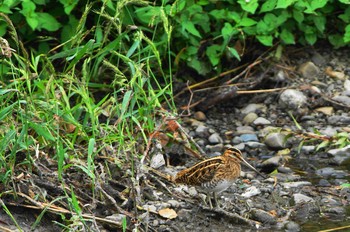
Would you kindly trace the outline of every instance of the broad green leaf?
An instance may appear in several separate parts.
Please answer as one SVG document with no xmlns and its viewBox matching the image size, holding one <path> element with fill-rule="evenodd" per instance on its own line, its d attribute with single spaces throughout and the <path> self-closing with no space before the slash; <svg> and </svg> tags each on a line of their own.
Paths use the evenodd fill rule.
<svg viewBox="0 0 350 232">
<path fill-rule="evenodd" d="M 304 14 L 300 11 L 294 9 L 293 12 L 293 17 L 299 24 L 303 22 L 304 20 Z"/>
<path fill-rule="evenodd" d="M 215 66 L 219 64 L 222 53 L 222 47 L 218 45 L 214 44 L 214 45 L 209 46 L 206 51 L 206 55 L 208 56 L 211 63 L 214 67 Z"/>
<path fill-rule="evenodd" d="M 295 44 L 294 36 L 290 31 L 286 29 L 282 29 L 282 31 L 280 35 L 281 40 L 286 44 Z"/>
<path fill-rule="evenodd" d="M 12 12 L 9 6 L 5 4 L 1 4 L 3 5 L 0 5 L 0 12 L 3 13 L 7 14 L 11 14 Z"/>
<path fill-rule="evenodd" d="M 277 2 L 276 9 L 280 8 L 284 9 L 288 7 L 293 4 L 296 0 L 278 0 Z"/>
<path fill-rule="evenodd" d="M 235 51 L 237 50 L 231 47 L 227 47 L 228 51 L 238 60 L 239 60 L 240 62 L 241 58 L 237 51 Z"/>
<path fill-rule="evenodd" d="M 254 20 L 246 17 L 242 19 L 238 24 L 240 26 L 247 27 L 252 26 L 257 24 L 257 21 Z"/>
<path fill-rule="evenodd" d="M 326 17 L 324 16 L 320 16 L 312 15 L 312 18 L 315 25 L 318 30 L 322 33 L 324 32 L 326 23 Z"/>
<path fill-rule="evenodd" d="M 248 0 L 250 1 L 244 0 L 238 0 L 237 2 L 239 3 L 243 10 L 248 12 L 254 14 L 259 5 L 258 2 L 258 0 Z"/>
<path fill-rule="evenodd" d="M 344 39 L 343 39 L 345 43 L 346 43 L 350 42 L 350 25 L 347 25 L 345 29 Z"/>
<path fill-rule="evenodd" d="M 211 11 L 210 10 L 209 15 L 213 16 L 216 20 L 225 19 L 227 19 L 228 15 L 228 13 L 226 9 L 216 9 Z"/>
<path fill-rule="evenodd" d="M 38 16 L 37 15 L 35 11 L 36 7 L 34 3 L 28 0 L 26 0 L 22 2 L 22 9 L 20 12 L 26 19 L 27 22 L 32 29 L 33 30 L 35 30 L 39 24 Z"/>
<path fill-rule="evenodd" d="M 47 127 L 46 127 L 41 124 L 36 123 L 32 122 L 29 122 L 29 126 L 33 129 L 34 129 L 37 134 L 43 137 L 48 140 L 52 141 L 56 140 L 55 139 L 50 132 Z"/>
<path fill-rule="evenodd" d="M 338 17 L 344 21 L 346 23 L 350 23 L 350 7 L 349 7 L 345 10 L 344 14 L 340 14 Z"/>
<path fill-rule="evenodd" d="M 323 7 L 327 4 L 328 0 L 319 0 L 315 1 L 305 2 L 306 10 L 303 12 L 308 13 L 310 14 L 315 12 L 315 10 Z"/>
<path fill-rule="evenodd" d="M 190 59 L 187 64 L 192 68 L 197 71 L 200 75 L 204 75 L 208 74 L 211 70 L 211 66 L 208 64 L 204 62 L 200 61 L 197 59 Z"/>
<path fill-rule="evenodd" d="M 346 43 L 344 41 L 344 37 L 342 35 L 338 34 L 332 34 L 334 35 L 329 35 L 328 38 L 329 42 L 336 48 L 338 48 L 344 46 L 345 46 Z"/>
<path fill-rule="evenodd" d="M 78 2 L 78 0 L 60 0 L 60 3 L 64 6 L 64 10 L 67 15 L 70 15 L 71 11 L 74 9 Z"/>
<path fill-rule="evenodd" d="M 314 45 L 317 40 L 317 36 L 316 33 L 312 33 L 308 34 L 305 34 L 305 39 L 310 45 Z"/>
<path fill-rule="evenodd" d="M 47 2 L 45 0 L 31 0 L 37 5 L 43 5 Z"/>
<path fill-rule="evenodd" d="M 227 22 L 223 25 L 225 26 L 221 29 L 221 33 L 225 41 L 228 41 L 231 37 L 234 31 L 234 29 L 230 23 Z"/>
<path fill-rule="evenodd" d="M 260 13 L 268 12 L 274 10 L 277 2 L 277 0 L 267 0 L 266 3 L 265 1 L 261 7 Z"/>
<path fill-rule="evenodd" d="M 260 42 L 264 45 L 267 46 L 272 46 L 273 44 L 273 37 L 270 35 L 257 35 L 256 37 L 259 41 Z"/>
<path fill-rule="evenodd" d="M 339 0 L 340 2 L 346 4 L 350 4 L 350 0 Z"/>
<path fill-rule="evenodd" d="M 193 35 L 198 36 L 196 37 L 202 38 L 199 31 L 196 29 L 194 24 L 192 24 L 194 23 L 190 21 L 186 21 L 182 23 L 183 28 L 187 31 Z"/>
<path fill-rule="evenodd" d="M 37 29 L 39 30 L 43 28 L 49 31 L 56 31 L 60 28 L 61 24 L 51 15 L 47 13 L 39 13 L 41 12 L 37 13 L 39 22 L 38 28 Z"/>
</svg>

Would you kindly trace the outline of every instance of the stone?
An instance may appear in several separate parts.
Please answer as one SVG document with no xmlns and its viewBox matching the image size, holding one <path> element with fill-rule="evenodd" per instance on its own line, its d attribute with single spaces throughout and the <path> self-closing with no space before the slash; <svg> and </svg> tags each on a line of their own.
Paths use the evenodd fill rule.
<svg viewBox="0 0 350 232">
<path fill-rule="evenodd" d="M 294 194 L 293 195 L 293 200 L 295 204 L 310 202 L 314 202 L 315 200 L 312 198 L 300 193 L 296 193 Z"/>
<path fill-rule="evenodd" d="M 266 160 L 261 163 L 261 168 L 265 170 L 272 170 L 272 171 L 277 168 L 280 164 L 280 162 L 282 159 L 282 157 L 280 156 L 274 156 Z"/>
<path fill-rule="evenodd" d="M 236 132 L 238 135 L 245 134 L 254 134 L 255 132 L 253 128 L 254 127 L 248 126 L 239 126 L 236 128 Z"/>
<path fill-rule="evenodd" d="M 199 121 L 203 121 L 207 120 L 206 116 L 202 111 L 198 111 L 194 113 L 194 118 Z"/>
<path fill-rule="evenodd" d="M 293 221 L 288 221 L 285 225 L 285 232 L 297 232 L 301 231 L 300 225 Z"/>
<path fill-rule="evenodd" d="M 208 139 L 211 144 L 214 144 L 223 143 L 223 140 L 218 133 L 214 133 L 210 135 Z"/>
<path fill-rule="evenodd" d="M 323 168 L 316 170 L 316 174 L 325 178 L 330 177 L 339 178 L 343 178 L 349 175 L 342 170 L 337 170 L 331 167 L 326 167 L 324 168 Z"/>
<path fill-rule="evenodd" d="M 265 144 L 259 142 L 249 141 L 250 142 L 246 142 L 245 145 L 251 148 L 261 148 L 265 147 Z"/>
<path fill-rule="evenodd" d="M 314 152 L 316 150 L 316 146 L 312 145 L 304 145 L 306 146 L 302 146 L 301 149 L 302 152 L 308 154 Z"/>
<path fill-rule="evenodd" d="M 299 66 L 298 70 L 304 78 L 309 78 L 307 79 L 315 78 L 320 71 L 319 69 L 313 62 L 309 61 L 309 62 L 304 63 Z"/>
<path fill-rule="evenodd" d="M 333 125 L 346 124 L 350 124 L 350 117 L 348 116 L 333 115 L 333 116 L 328 117 L 327 120 L 329 124 Z"/>
<path fill-rule="evenodd" d="M 273 149 L 280 150 L 286 148 L 286 135 L 282 133 L 277 132 L 275 133 L 271 133 L 266 136 L 264 143 L 269 147 Z"/>
<path fill-rule="evenodd" d="M 276 217 L 275 217 L 269 213 L 263 210 L 254 208 L 250 210 L 251 216 L 252 219 L 258 221 L 263 223 L 261 224 L 268 224 L 272 225 L 277 223 L 277 221 Z"/>
<path fill-rule="evenodd" d="M 201 138 L 205 138 L 209 136 L 209 128 L 205 126 L 201 125 L 199 125 L 196 129 L 195 131 L 197 136 Z"/>
<path fill-rule="evenodd" d="M 163 154 L 159 153 L 158 153 L 154 155 L 153 155 L 151 160 L 150 165 L 152 168 L 157 169 L 163 166 L 164 164 L 165 166 L 165 160 Z"/>
<path fill-rule="evenodd" d="M 348 79 L 347 78 L 344 82 L 344 87 L 345 91 L 346 91 L 350 92 L 350 80 Z"/>
<path fill-rule="evenodd" d="M 240 135 L 240 138 L 242 142 L 246 142 L 253 141 L 257 142 L 259 141 L 257 136 L 254 134 L 244 134 Z"/>
<path fill-rule="evenodd" d="M 256 113 L 252 112 L 248 113 L 243 119 L 243 123 L 246 125 L 249 125 L 253 122 L 258 118 L 258 115 Z"/>
<path fill-rule="evenodd" d="M 320 107 L 315 109 L 316 112 L 320 112 L 324 114 L 329 116 L 333 114 L 334 112 L 334 108 L 329 106 L 324 106 L 326 107 Z"/>
<path fill-rule="evenodd" d="M 311 60 L 314 64 L 318 66 L 322 66 L 322 65 L 326 64 L 326 60 L 322 55 L 317 52 L 315 52 L 311 58 Z"/>
<path fill-rule="evenodd" d="M 244 115 L 246 115 L 250 113 L 255 113 L 259 111 L 266 112 L 267 106 L 263 104 L 258 104 L 252 103 L 250 104 L 249 104 L 241 110 L 241 113 Z"/>
<path fill-rule="evenodd" d="M 331 99 L 338 102 L 339 102 L 345 105 L 350 106 L 350 97 L 346 96 L 336 96 Z"/>
<path fill-rule="evenodd" d="M 340 165 L 344 165 L 350 162 L 350 145 L 347 146 L 343 148 L 337 149 L 332 149 L 327 152 L 329 154 L 333 156 L 333 160 L 334 160 L 336 164 Z"/>
<path fill-rule="evenodd" d="M 282 186 L 287 189 L 292 188 L 300 188 L 300 187 L 312 185 L 312 183 L 307 181 L 297 181 L 295 182 L 288 182 L 282 183 Z"/>
<path fill-rule="evenodd" d="M 245 198 L 249 198 L 253 196 L 259 195 L 261 193 L 260 189 L 259 189 L 255 186 L 251 186 L 247 188 L 244 193 L 241 194 L 241 196 Z"/>
<path fill-rule="evenodd" d="M 254 120 L 253 124 L 256 125 L 270 125 L 271 123 L 270 121 L 262 117 L 258 117 L 258 118 Z"/>
<path fill-rule="evenodd" d="M 206 148 L 208 151 L 213 152 L 221 152 L 223 149 L 224 145 L 221 143 L 213 145 L 207 145 Z"/>
<path fill-rule="evenodd" d="M 288 89 L 284 91 L 283 91 L 280 96 L 279 99 L 279 104 L 284 108 L 292 109 L 294 110 L 304 106 L 307 102 L 307 98 L 306 97 L 301 91 L 293 89 Z"/>
</svg>

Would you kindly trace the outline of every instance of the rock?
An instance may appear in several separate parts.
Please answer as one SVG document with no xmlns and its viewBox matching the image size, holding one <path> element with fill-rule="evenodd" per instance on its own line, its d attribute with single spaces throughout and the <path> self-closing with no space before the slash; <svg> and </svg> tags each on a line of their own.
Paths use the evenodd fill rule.
<svg viewBox="0 0 350 232">
<path fill-rule="evenodd" d="M 311 59 L 314 64 L 318 66 L 322 66 L 322 65 L 326 64 L 326 60 L 325 59 L 322 55 L 317 52 L 315 52 L 311 58 Z"/>
<path fill-rule="evenodd" d="M 302 146 L 301 149 L 302 152 L 308 154 L 314 152 L 316 150 L 316 146 L 312 145 L 304 145 L 306 146 Z"/>
<path fill-rule="evenodd" d="M 267 106 L 263 104 L 259 104 L 251 103 L 253 104 L 249 104 L 241 110 L 241 113 L 244 115 L 246 115 L 250 113 L 255 113 L 259 111 L 266 112 L 267 107 L 265 107 Z"/>
<path fill-rule="evenodd" d="M 266 160 L 261 163 L 261 169 L 267 172 L 270 172 L 274 170 L 280 165 L 280 160 L 281 162 L 282 158 L 281 156 L 274 156 Z"/>
<path fill-rule="evenodd" d="M 318 186 L 323 187 L 329 187 L 332 185 L 329 183 L 330 182 L 324 179 L 321 179 L 318 184 Z"/>
<path fill-rule="evenodd" d="M 297 181 L 295 182 L 290 182 L 282 183 L 282 186 L 287 189 L 292 188 L 300 188 L 300 187 L 312 185 L 312 183 L 307 181 Z"/>
<path fill-rule="evenodd" d="M 325 107 L 320 107 L 315 109 L 316 112 L 320 112 L 326 115 L 328 115 L 328 116 L 333 114 L 334 112 L 334 108 L 332 107 L 327 106 Z"/>
<path fill-rule="evenodd" d="M 316 77 L 317 75 L 320 71 L 319 68 L 312 62 L 311 61 L 301 64 L 298 70 L 304 78 L 308 78 L 310 79 Z"/>
<path fill-rule="evenodd" d="M 277 132 L 275 133 L 271 133 L 267 135 L 265 140 L 264 143 L 269 147 L 273 149 L 280 150 L 285 148 L 286 146 L 286 135 L 282 133 Z"/>
<path fill-rule="evenodd" d="M 285 227 L 285 232 L 297 232 L 301 231 L 300 225 L 293 221 L 289 221 L 285 224 L 284 229 Z"/>
<path fill-rule="evenodd" d="M 176 208 L 180 206 L 180 202 L 176 200 L 170 199 L 169 201 L 168 199 L 168 203 L 172 206 L 170 207 Z"/>
<path fill-rule="evenodd" d="M 350 92 L 350 80 L 348 79 L 347 78 L 344 82 L 344 87 L 345 91 L 346 91 Z"/>
<path fill-rule="evenodd" d="M 250 113 L 249 113 L 243 118 L 243 122 L 245 125 L 249 125 L 255 120 L 259 117 L 258 116 L 256 113 L 252 112 Z"/>
<path fill-rule="evenodd" d="M 270 125 L 271 123 L 270 121 L 262 117 L 258 117 L 258 118 L 254 120 L 253 124 L 256 125 Z"/>
<path fill-rule="evenodd" d="M 165 165 L 165 160 L 163 154 L 159 153 L 158 153 L 154 155 L 153 155 L 151 160 L 150 165 L 152 168 L 157 169 L 164 165 Z"/>
<path fill-rule="evenodd" d="M 310 202 L 314 202 L 315 200 L 312 198 L 303 194 L 299 193 L 295 193 L 294 195 L 293 193 L 293 200 L 295 204 Z"/>
<path fill-rule="evenodd" d="M 255 132 L 253 128 L 254 127 L 248 126 L 238 126 L 236 129 L 236 131 L 238 135 L 245 134 L 254 134 Z"/>
<path fill-rule="evenodd" d="M 332 125 L 346 124 L 350 124 L 350 118 L 349 116 L 345 116 L 336 115 L 332 116 L 331 116 L 327 118 L 328 123 Z"/>
<path fill-rule="evenodd" d="M 336 96 L 331 99 L 338 102 L 339 102 L 345 105 L 350 106 L 350 97 L 346 96 Z"/>
<path fill-rule="evenodd" d="M 249 198 L 253 196 L 259 195 L 261 192 L 259 188 L 258 190 L 258 188 L 254 186 L 251 186 L 247 188 L 244 193 L 241 194 L 241 196 L 245 198 Z"/>
<path fill-rule="evenodd" d="M 265 144 L 257 142 L 251 141 L 250 142 L 246 142 L 245 145 L 251 148 L 261 148 L 265 147 Z"/>
<path fill-rule="evenodd" d="M 221 152 L 223 149 L 224 145 L 221 143 L 213 145 L 207 145 L 206 148 L 208 151 L 213 152 Z"/>
<path fill-rule="evenodd" d="M 194 118 L 199 121 L 203 121 L 207 120 L 206 116 L 202 111 L 198 111 L 194 113 Z"/>
<path fill-rule="evenodd" d="M 342 170 L 337 170 L 331 167 L 326 167 L 324 168 L 323 168 L 316 170 L 316 174 L 325 178 L 330 177 L 341 178 L 341 179 L 349 175 L 344 171 Z"/>
<path fill-rule="evenodd" d="M 211 144 L 216 144 L 223 143 L 223 140 L 218 133 L 214 133 L 210 135 L 208 139 Z"/>
<path fill-rule="evenodd" d="M 209 135 L 209 128 L 205 126 L 201 125 L 199 125 L 196 129 L 195 131 L 197 136 L 201 138 L 207 138 Z"/>
<path fill-rule="evenodd" d="M 288 167 L 283 167 L 281 166 L 277 168 L 278 172 L 283 173 L 293 173 L 293 170 L 292 169 Z"/>
<path fill-rule="evenodd" d="M 268 224 L 273 225 L 277 223 L 277 219 L 272 215 L 265 211 L 260 209 L 253 208 L 250 212 L 251 214 L 251 218 L 254 220 L 261 222 L 263 224 Z"/>
<path fill-rule="evenodd" d="M 242 142 L 246 142 L 253 141 L 257 142 L 259 141 L 257 136 L 254 134 L 244 134 L 240 135 L 240 138 Z"/>
<path fill-rule="evenodd" d="M 324 129 L 319 130 L 322 135 L 325 135 L 330 137 L 334 136 L 337 132 L 337 129 L 331 126 L 328 126 Z"/>
<path fill-rule="evenodd" d="M 333 160 L 337 163 L 335 164 L 341 165 L 348 164 L 346 163 L 350 162 L 350 145 L 347 146 L 343 148 L 337 149 L 332 149 L 327 152 L 329 154 L 333 156 Z"/>
<path fill-rule="evenodd" d="M 292 109 L 294 110 L 304 106 L 305 104 L 306 106 L 307 99 L 303 93 L 301 91 L 292 89 L 288 89 L 284 91 L 283 91 L 280 96 L 279 99 L 279 104 L 284 108 Z"/>
</svg>

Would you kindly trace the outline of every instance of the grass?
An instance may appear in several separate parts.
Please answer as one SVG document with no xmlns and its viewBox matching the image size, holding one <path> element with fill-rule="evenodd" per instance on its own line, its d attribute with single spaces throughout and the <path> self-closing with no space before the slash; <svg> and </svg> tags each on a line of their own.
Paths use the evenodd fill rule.
<svg viewBox="0 0 350 232">
<path fill-rule="evenodd" d="M 126 164 L 131 161 L 130 170 L 133 177 L 135 169 L 134 164 L 142 155 L 139 147 L 147 146 L 148 134 L 154 131 L 156 123 L 157 111 L 164 107 L 176 112 L 172 96 L 172 84 L 171 70 L 167 74 L 163 72 L 162 61 L 158 51 L 158 46 L 166 46 L 170 56 L 169 38 L 161 45 L 153 43 L 153 38 L 149 38 L 140 30 L 132 31 L 123 27 L 117 19 L 119 10 L 125 7 L 126 1 L 118 1 L 116 15 L 111 15 L 103 8 L 94 13 L 100 16 L 99 22 L 92 31 L 84 30 L 87 17 L 92 14 L 91 6 L 87 6 L 76 30 L 76 36 L 51 51 L 56 53 L 41 54 L 29 53 L 19 43 L 11 57 L 2 58 L 0 73 L 0 155 L 0 189 L 12 191 L 11 196 L 15 199 L 20 180 L 28 184 L 27 179 L 17 179 L 21 173 L 30 174 L 35 169 L 34 174 L 38 174 L 44 159 L 53 164 L 59 188 L 64 190 L 63 194 L 55 196 L 46 195 L 34 190 L 32 198 L 38 203 L 58 204 L 72 212 L 71 218 L 65 213 L 60 213 L 62 221 L 55 221 L 64 230 L 85 230 L 90 227 L 86 222 L 91 221 L 81 216 L 83 207 L 77 194 L 78 189 L 70 182 L 69 176 L 76 172 L 83 176 L 86 185 L 91 187 L 86 191 L 94 199 L 100 198 L 96 191 L 96 185 L 100 185 L 112 175 L 109 165 L 122 169 L 130 168 Z M 2 204 L 3 209 L 10 215 L 15 225 L 19 226 L 6 205 Z M 33 226 L 37 226 L 46 211 L 47 207 L 42 207 L 44 209 Z M 94 39 L 80 40 L 91 34 Z M 13 33 L 11 40 L 20 42 Z M 58 51 L 62 46 L 70 47 L 63 51 Z M 9 24 L 10 30 L 15 32 L 16 28 Z M 124 218 L 122 228 L 126 230 L 126 222 Z M 105 29 L 102 38 L 100 28 Z M 102 170 L 108 176 L 102 178 Z"/>
</svg>

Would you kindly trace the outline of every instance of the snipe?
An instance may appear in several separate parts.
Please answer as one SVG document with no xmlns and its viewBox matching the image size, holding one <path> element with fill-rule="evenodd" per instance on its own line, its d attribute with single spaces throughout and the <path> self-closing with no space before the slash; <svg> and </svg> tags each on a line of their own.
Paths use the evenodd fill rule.
<svg viewBox="0 0 350 232">
<path fill-rule="evenodd" d="M 217 194 L 225 190 L 233 184 L 236 179 L 240 176 L 241 167 L 241 163 L 246 165 L 260 175 L 264 176 L 252 166 L 248 162 L 243 159 L 241 151 L 238 149 L 233 147 L 229 147 L 222 155 L 205 160 L 200 162 L 189 168 L 183 170 L 177 173 L 174 179 L 175 183 L 180 183 L 189 185 L 197 187 L 201 190 L 207 193 L 207 198 L 208 196 L 210 206 L 212 209 L 212 205 L 210 197 L 210 193 L 213 193 L 214 199 L 217 206 Z"/>
</svg>

